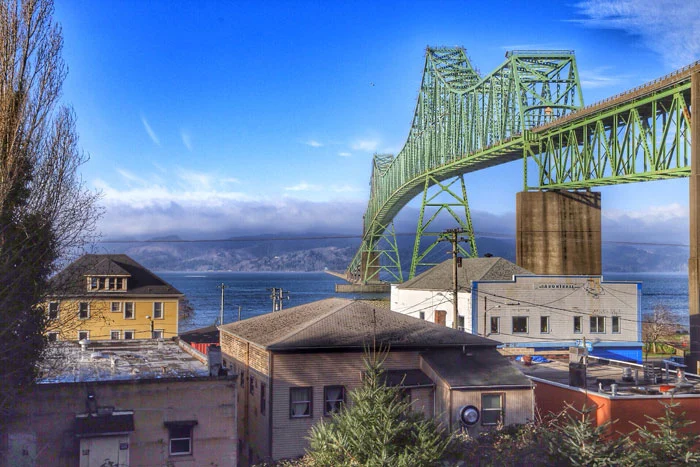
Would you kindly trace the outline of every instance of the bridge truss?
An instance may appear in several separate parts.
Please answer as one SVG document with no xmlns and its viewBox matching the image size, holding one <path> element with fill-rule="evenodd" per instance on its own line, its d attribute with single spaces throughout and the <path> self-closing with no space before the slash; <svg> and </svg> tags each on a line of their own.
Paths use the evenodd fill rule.
<svg viewBox="0 0 700 467">
<path fill-rule="evenodd" d="M 481 77 L 471 64 L 463 48 L 428 48 L 418 100 L 407 141 L 398 155 L 375 155 L 370 184 L 370 197 L 364 218 L 362 242 L 348 269 L 348 277 L 359 282 L 378 281 L 383 270 L 389 272 L 393 280 L 402 281 L 402 267 L 392 225 L 395 215 L 419 193 L 423 193 L 409 275 L 410 279 L 439 239 L 439 234 L 429 228 L 438 212 L 445 211 L 467 232 L 469 247 L 461 250 L 464 257 L 477 254 L 463 175 L 468 173 L 519 159 L 523 159 L 524 189 L 585 189 L 605 185 L 688 176 L 690 172 L 690 76 L 700 70 L 697 63 L 658 80 L 588 107 L 583 107 L 583 99 L 573 51 L 515 51 L 507 53 L 505 62 L 488 75 Z M 538 177 L 534 184 L 528 185 L 528 165 L 535 167 Z M 436 202 L 437 195 L 428 192 L 448 193 L 449 202 Z M 431 235 L 436 239 L 427 246 L 420 239 Z M 459 181 L 461 190 L 450 188 Z"/>
</svg>

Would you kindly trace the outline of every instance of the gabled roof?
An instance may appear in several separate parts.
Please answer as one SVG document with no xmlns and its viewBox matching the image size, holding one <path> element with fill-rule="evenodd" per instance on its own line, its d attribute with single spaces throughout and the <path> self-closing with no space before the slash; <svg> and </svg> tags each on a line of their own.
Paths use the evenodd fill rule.
<svg viewBox="0 0 700 467">
<path fill-rule="evenodd" d="M 51 279 L 51 284 L 57 294 L 68 296 L 82 296 L 99 297 L 103 296 L 156 295 L 162 296 L 166 295 L 179 296 L 183 294 L 171 285 L 125 254 L 87 254 L 80 257 Z M 94 291 L 87 292 L 86 276 L 106 276 L 104 275 L 127 276 L 127 292 Z"/>
<path fill-rule="evenodd" d="M 532 275 L 531 272 L 503 258 L 497 257 L 484 257 L 480 258 L 463 258 L 462 267 L 457 269 L 458 273 L 458 286 L 460 290 L 471 291 L 471 281 L 483 281 L 512 280 L 514 275 Z M 427 290 L 451 290 L 453 282 L 453 261 L 449 259 L 433 267 L 427 271 L 397 286 L 400 289 Z"/>
<path fill-rule="evenodd" d="M 363 349 L 374 342 L 393 348 L 431 348 L 473 346 L 484 346 L 495 347 L 498 343 L 492 340 L 470 334 L 385 309 L 375 307 L 367 302 L 336 298 L 331 298 L 220 326 L 220 330 L 270 350 L 339 349 Z"/>
<path fill-rule="evenodd" d="M 422 352 L 421 356 L 428 365 L 452 388 L 485 387 L 531 387 L 531 381 L 520 371 L 494 348 L 479 348 L 475 349 L 468 349 L 465 353 L 460 349 L 441 349 Z"/>
</svg>

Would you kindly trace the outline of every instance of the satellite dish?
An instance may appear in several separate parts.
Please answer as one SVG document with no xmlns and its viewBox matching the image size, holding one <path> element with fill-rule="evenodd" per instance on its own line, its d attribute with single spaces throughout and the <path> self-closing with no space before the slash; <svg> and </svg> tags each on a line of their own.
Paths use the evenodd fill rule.
<svg viewBox="0 0 700 467">
<path fill-rule="evenodd" d="M 459 417 L 462 424 L 466 426 L 472 426 L 476 424 L 479 420 L 480 416 L 478 409 L 473 405 L 469 405 L 461 408 L 459 412 Z"/>
</svg>

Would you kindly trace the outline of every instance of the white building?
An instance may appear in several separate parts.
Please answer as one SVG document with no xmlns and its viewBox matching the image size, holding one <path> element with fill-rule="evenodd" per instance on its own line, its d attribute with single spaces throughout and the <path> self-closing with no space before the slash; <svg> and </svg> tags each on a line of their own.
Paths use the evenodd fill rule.
<svg viewBox="0 0 700 467">
<path fill-rule="evenodd" d="M 533 348 L 537 350 L 566 348 L 580 344 L 584 339 L 593 346 L 592 354 L 609 358 L 632 360 L 641 360 L 641 282 L 605 282 L 601 276 L 536 276 L 501 257 L 464 259 L 458 271 L 458 327 L 466 331 L 502 342 L 507 346 Z M 391 286 L 391 310 L 451 326 L 453 321 L 453 261 L 448 260 L 405 283 Z"/>
</svg>

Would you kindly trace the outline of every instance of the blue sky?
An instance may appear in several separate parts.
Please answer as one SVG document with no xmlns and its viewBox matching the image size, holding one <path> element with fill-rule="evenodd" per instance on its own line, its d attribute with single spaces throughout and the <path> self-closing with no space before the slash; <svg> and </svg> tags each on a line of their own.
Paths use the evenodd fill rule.
<svg viewBox="0 0 700 467">
<path fill-rule="evenodd" d="M 61 23 L 65 40 L 64 58 L 70 70 L 64 86 L 64 100 L 75 107 L 82 147 L 92 158 L 81 168 L 86 185 L 102 191 L 105 215 L 100 224 L 104 238 L 145 238 L 173 234 L 189 239 L 280 232 L 359 233 L 367 198 L 373 152 L 399 152 L 407 136 L 420 83 L 425 49 L 427 45 L 464 45 L 475 66 L 484 74 L 501 64 L 508 49 L 575 49 L 586 104 L 593 102 L 664 75 L 700 57 L 700 7 L 693 1 L 650 0 L 501 2 L 447 1 L 423 2 L 241 1 L 237 2 L 133 1 L 108 2 L 63 0 L 56 5 L 56 20 Z M 603 190 L 604 237 L 609 240 L 687 241 L 688 180 L 610 187 Z M 513 232 L 515 193 L 523 188 L 520 162 L 468 175 L 468 191 L 477 231 Z M 401 216 L 415 222 L 413 202 Z"/>
</svg>

